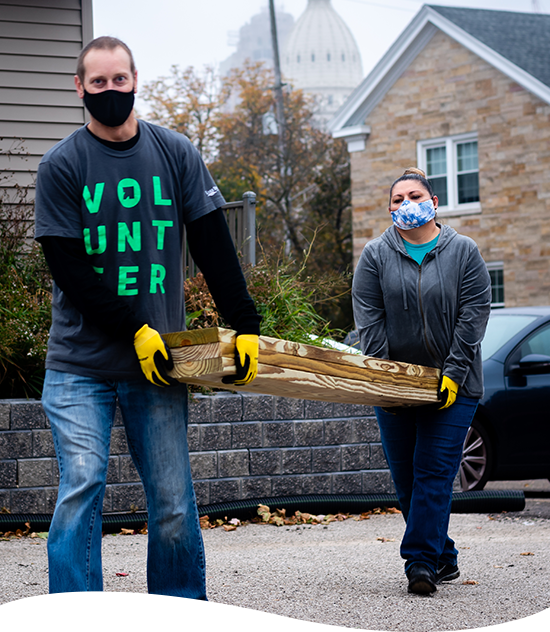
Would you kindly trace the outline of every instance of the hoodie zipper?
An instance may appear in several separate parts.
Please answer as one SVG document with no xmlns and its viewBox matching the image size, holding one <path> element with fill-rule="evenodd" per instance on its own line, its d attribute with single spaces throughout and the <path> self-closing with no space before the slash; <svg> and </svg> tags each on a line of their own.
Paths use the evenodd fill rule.
<svg viewBox="0 0 550 632">
<path fill-rule="evenodd" d="M 426 347 L 435 364 L 438 366 L 439 362 L 435 359 L 435 355 L 427 337 L 425 319 L 422 300 L 421 287 L 422 269 L 422 265 L 419 265 L 418 290 L 419 303 L 422 321 L 422 325 L 423 335 Z"/>
</svg>

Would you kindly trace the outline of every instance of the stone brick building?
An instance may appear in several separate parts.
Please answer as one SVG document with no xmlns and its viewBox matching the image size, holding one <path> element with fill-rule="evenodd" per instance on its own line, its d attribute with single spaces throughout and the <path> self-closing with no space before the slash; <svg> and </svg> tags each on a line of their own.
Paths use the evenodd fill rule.
<svg viewBox="0 0 550 632">
<path fill-rule="evenodd" d="M 380 235 L 390 224 L 388 204 L 389 186 L 409 166 L 417 165 L 426 171 L 440 199 L 439 220 L 474 239 L 490 269 L 493 282 L 493 304 L 511 306 L 546 304 L 550 303 L 550 64 L 550 15 L 441 7 L 425 5 L 331 122 L 332 135 L 347 139 L 352 165 L 354 256 L 356 262 L 366 242 Z"/>
</svg>

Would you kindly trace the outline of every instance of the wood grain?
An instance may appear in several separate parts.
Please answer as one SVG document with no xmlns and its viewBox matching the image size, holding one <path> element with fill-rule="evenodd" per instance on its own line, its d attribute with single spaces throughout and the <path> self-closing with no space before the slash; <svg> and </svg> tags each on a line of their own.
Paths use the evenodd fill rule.
<svg viewBox="0 0 550 632">
<path fill-rule="evenodd" d="M 221 381 L 222 377 L 235 373 L 234 351 L 235 347 L 235 332 L 227 329 L 214 328 L 162 335 L 171 349 L 175 365 L 172 376 L 183 382 L 215 388 L 270 394 L 280 396 L 346 403 L 355 403 L 388 406 L 418 405 L 437 402 L 437 389 L 440 373 L 438 369 L 342 352 L 335 350 L 262 336 L 259 340 L 259 369 L 257 378 L 246 387 L 226 386 Z"/>
<path fill-rule="evenodd" d="M 181 378 L 182 382 L 214 388 L 219 388 L 239 392 L 252 392 L 286 397 L 343 403 L 384 406 L 414 406 L 437 402 L 437 391 L 396 385 L 374 383 L 336 377 L 259 364 L 257 377 L 250 384 L 241 387 L 222 384 L 221 379 L 226 373 Z"/>
</svg>

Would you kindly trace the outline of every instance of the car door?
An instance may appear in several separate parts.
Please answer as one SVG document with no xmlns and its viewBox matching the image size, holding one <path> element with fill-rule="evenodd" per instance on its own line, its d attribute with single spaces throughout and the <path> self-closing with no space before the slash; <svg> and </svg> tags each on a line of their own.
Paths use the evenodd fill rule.
<svg viewBox="0 0 550 632">
<path fill-rule="evenodd" d="M 526 468 L 530 472 L 524 476 L 533 477 L 550 477 L 550 324 L 546 324 L 526 337 L 507 358 L 505 365 L 505 373 L 507 416 L 506 446 L 503 445 L 502 461 L 514 470 Z M 549 360 L 544 362 L 544 356 Z M 522 363 L 522 359 L 528 360 Z"/>
</svg>

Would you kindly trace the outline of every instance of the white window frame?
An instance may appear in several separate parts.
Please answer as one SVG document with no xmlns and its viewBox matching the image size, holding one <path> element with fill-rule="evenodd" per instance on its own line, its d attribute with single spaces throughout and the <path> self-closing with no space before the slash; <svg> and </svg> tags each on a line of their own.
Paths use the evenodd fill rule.
<svg viewBox="0 0 550 632">
<path fill-rule="evenodd" d="M 502 271 L 503 275 L 503 294 L 505 289 L 504 282 L 504 261 L 496 261 L 494 262 L 486 262 L 486 264 L 488 271 L 498 270 Z M 491 302 L 491 308 L 496 308 L 505 307 L 505 302 Z M 504 301 L 506 298 L 504 295 Z"/>
<path fill-rule="evenodd" d="M 457 167 L 457 158 L 456 145 L 465 142 L 478 141 L 478 136 L 475 132 L 460 135 L 417 141 L 417 163 L 420 169 L 427 173 L 427 150 L 432 148 L 446 146 L 447 180 L 447 189 L 448 203 L 445 207 L 440 205 L 437 212 L 441 216 L 447 216 L 473 214 L 481 213 L 481 202 L 477 202 L 458 204 Z M 478 145 L 478 159 L 479 157 L 479 143 Z"/>
</svg>

